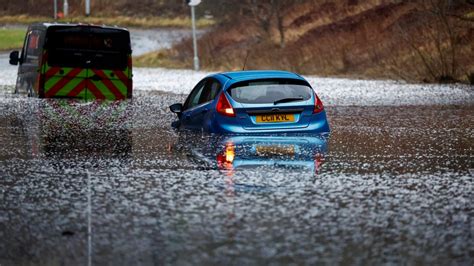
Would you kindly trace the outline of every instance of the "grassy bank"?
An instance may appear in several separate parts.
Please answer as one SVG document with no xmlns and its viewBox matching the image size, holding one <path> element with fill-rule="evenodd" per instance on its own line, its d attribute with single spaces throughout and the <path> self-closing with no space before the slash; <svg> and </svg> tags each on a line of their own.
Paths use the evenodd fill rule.
<svg viewBox="0 0 474 266">
<path fill-rule="evenodd" d="M 172 18 L 164 17 L 128 17 L 124 16 L 110 17 L 83 17 L 80 16 L 76 17 L 70 17 L 62 19 L 58 19 L 57 22 L 85 23 L 96 24 L 114 25 L 126 27 L 154 28 L 163 27 L 169 27 L 178 28 L 189 27 L 191 24 L 190 18 L 186 17 L 176 17 Z M 18 15 L 16 16 L 0 16 L 0 24 L 28 24 L 40 22 L 55 22 L 51 17 L 35 17 L 24 15 Z M 213 20 L 203 18 L 197 20 L 197 27 L 207 27 L 214 24 Z"/>
<path fill-rule="evenodd" d="M 441 7 L 412 2 L 382 3 L 374 0 L 350 5 L 345 1 L 316 4 L 312 1 L 303 2 L 283 11 L 282 22 L 283 27 L 279 28 L 276 19 L 268 21 L 272 27 L 262 27 L 261 20 L 252 21 L 252 16 L 234 18 L 231 22 L 221 23 L 205 34 L 198 40 L 200 63 L 203 69 L 215 71 L 240 70 L 245 63 L 247 69 L 282 69 L 307 74 L 377 79 L 400 79 L 412 82 L 428 82 L 439 83 L 462 82 L 473 84 L 474 76 L 473 50 L 474 36 L 472 21 L 474 5 L 459 3 L 442 12 L 438 12 Z M 192 68 L 193 46 L 189 38 L 171 48 L 137 57 L 134 62 L 136 66 L 180 68 Z"/>
<path fill-rule="evenodd" d="M 18 49 L 22 47 L 23 40 L 25 35 L 25 30 L 17 29 L 0 29 L 0 36 L 2 36 L 0 39 L 0 51 L 5 51 L 14 49 Z"/>
<path fill-rule="evenodd" d="M 164 68 L 179 69 L 192 68 L 192 62 L 181 61 L 172 59 L 174 58 L 170 53 L 173 49 L 164 49 L 158 51 L 147 53 L 140 56 L 134 57 L 133 61 L 133 65 L 137 67 L 159 67 Z M 192 58 L 189 59 L 192 60 Z"/>
</svg>

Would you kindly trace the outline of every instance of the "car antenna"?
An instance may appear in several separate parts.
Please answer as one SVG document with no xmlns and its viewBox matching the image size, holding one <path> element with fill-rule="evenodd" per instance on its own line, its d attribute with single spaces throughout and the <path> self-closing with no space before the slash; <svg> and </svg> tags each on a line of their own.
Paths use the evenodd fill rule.
<svg viewBox="0 0 474 266">
<path fill-rule="evenodd" d="M 250 52 L 250 50 L 247 50 L 247 52 L 244 63 L 242 70 L 243 71 L 244 71 L 246 66 L 247 60 L 249 56 Z"/>
</svg>

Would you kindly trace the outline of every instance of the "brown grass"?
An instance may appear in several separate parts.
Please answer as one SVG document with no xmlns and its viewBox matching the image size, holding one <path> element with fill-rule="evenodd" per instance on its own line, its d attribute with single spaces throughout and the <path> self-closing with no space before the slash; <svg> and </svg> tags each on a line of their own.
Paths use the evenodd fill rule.
<svg viewBox="0 0 474 266">
<path fill-rule="evenodd" d="M 148 53 L 134 58 L 133 62 L 134 66 L 139 67 L 152 67 L 175 68 L 192 68 L 192 62 L 188 62 L 185 60 L 174 60 L 170 55 L 174 53 L 170 50 L 161 50 L 154 52 Z"/>
<path fill-rule="evenodd" d="M 129 17 L 125 16 L 103 17 L 91 17 L 75 16 L 62 19 L 58 19 L 57 22 L 86 23 L 95 24 L 116 25 L 126 27 L 141 27 L 146 28 L 169 27 L 177 28 L 190 27 L 191 23 L 190 18 L 186 17 L 176 17 L 172 18 L 162 17 Z M 16 16 L 0 16 L 0 24 L 29 24 L 41 22 L 55 22 L 51 17 L 37 17 L 25 15 L 18 15 Z M 203 18 L 202 18 L 197 20 L 197 27 L 208 27 L 213 25 L 215 21 Z"/>
<path fill-rule="evenodd" d="M 287 45 L 282 49 L 278 44 L 278 32 L 276 28 L 272 28 L 270 40 L 260 34 L 257 26 L 250 24 L 243 18 L 230 24 L 218 26 L 199 40 L 199 48 L 201 64 L 204 68 L 212 70 L 231 70 L 242 69 L 244 58 L 248 55 L 247 69 L 283 69 L 306 74 L 315 74 L 325 76 L 344 76 L 370 78 L 392 78 L 413 81 L 438 82 L 441 75 L 445 72 L 452 75 L 453 80 L 468 81 L 468 76 L 474 72 L 474 32 L 472 22 L 466 21 L 460 22 L 453 18 L 448 18 L 456 32 L 456 49 L 455 60 L 457 65 L 455 71 L 443 71 L 443 58 L 447 58 L 450 50 L 450 40 L 440 27 L 434 26 L 439 24 L 435 17 L 429 15 L 414 1 L 405 1 L 397 2 L 372 0 L 374 1 L 357 1 L 361 4 L 348 5 L 346 1 L 327 1 L 316 4 L 313 0 L 287 10 L 285 24 L 287 36 Z M 190 40 L 186 40 L 171 49 L 141 57 L 137 63 L 146 61 L 148 66 L 163 65 L 175 67 L 191 67 L 192 47 Z M 455 10 L 449 10 L 466 18 L 472 16 L 472 6 L 460 4 Z M 430 62 L 424 65 L 419 52 Z M 437 69 L 434 76 L 429 73 L 428 68 Z M 145 60 L 146 57 L 162 59 L 160 60 Z"/>
</svg>

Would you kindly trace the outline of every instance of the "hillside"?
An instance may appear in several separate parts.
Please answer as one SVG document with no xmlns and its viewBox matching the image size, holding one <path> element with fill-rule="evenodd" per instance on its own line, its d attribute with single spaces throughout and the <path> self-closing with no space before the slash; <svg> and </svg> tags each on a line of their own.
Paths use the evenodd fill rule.
<svg viewBox="0 0 474 266">
<path fill-rule="evenodd" d="M 283 69 L 309 74 L 366 78 L 392 78 L 413 81 L 436 82 L 451 82 L 456 81 L 473 82 L 474 64 L 474 5 L 469 1 L 452 1 L 444 0 L 422 1 L 385 1 L 381 0 L 359 1 L 355 0 L 341 1 L 262 1 L 257 5 L 250 5 L 251 1 L 242 1 L 237 4 L 232 15 L 223 16 L 222 21 L 199 40 L 201 66 L 209 70 L 232 70 L 241 69 L 245 64 L 247 69 L 262 69 L 266 68 Z M 186 40 L 171 49 L 160 51 L 140 57 L 135 61 L 140 65 L 183 67 L 191 68 L 192 64 L 192 46 L 190 40 Z"/>
<path fill-rule="evenodd" d="M 90 8 L 92 16 L 104 16 L 108 17 L 113 16 L 136 16 L 141 17 L 158 16 L 162 17 L 171 16 L 181 16 L 189 14 L 185 1 L 147 0 L 90 0 L 91 6 Z M 32 16 L 53 16 L 53 0 L 16 0 L 14 1 L 2 1 L 0 8 L 0 15 L 9 15 L 9 16 L 22 14 Z M 74 16 L 80 16 L 84 15 L 85 5 L 85 0 L 68 0 L 69 13 Z M 64 0 L 58 0 L 58 11 L 61 12 Z"/>
</svg>

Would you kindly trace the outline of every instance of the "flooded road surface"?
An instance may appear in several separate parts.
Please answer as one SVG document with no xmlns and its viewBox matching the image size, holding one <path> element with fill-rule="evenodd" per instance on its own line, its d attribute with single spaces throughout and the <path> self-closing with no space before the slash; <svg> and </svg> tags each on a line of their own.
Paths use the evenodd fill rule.
<svg viewBox="0 0 474 266">
<path fill-rule="evenodd" d="M 168 264 L 333 264 L 354 265 L 407 264 L 472 265 L 474 261 L 474 103 L 472 87 L 456 85 L 411 85 L 388 81 L 364 81 L 308 77 L 325 104 L 332 129 L 332 136 L 240 136 L 220 137 L 197 134 L 179 134 L 169 127 L 175 116 L 167 110 L 169 105 L 183 100 L 194 84 L 208 73 L 179 70 L 135 68 L 134 73 L 134 101 L 111 103 L 83 103 L 29 98 L 12 94 L 17 68 L 7 65 L 7 55 L 0 56 L 0 265 L 145 265 Z"/>
<path fill-rule="evenodd" d="M 178 134 L 169 127 L 174 118 L 166 106 L 184 99 L 183 95 L 137 89 L 132 102 L 112 103 L 81 103 L 32 99 L 11 94 L 11 84 L 0 89 L 0 265 L 73 265 L 246 264 L 335 264 L 352 265 L 409 264 L 472 265 L 474 258 L 474 209 L 473 205 L 474 143 L 474 106 L 471 98 L 461 104 L 406 106 L 326 105 L 333 133 L 329 136 L 307 136 L 261 137 L 257 136 L 211 137 L 198 134 Z"/>
<path fill-rule="evenodd" d="M 157 28 L 155 29 L 139 29 L 131 28 L 130 31 L 131 43 L 134 56 L 139 56 L 149 52 L 170 48 L 173 44 L 178 42 L 186 38 L 190 38 L 192 33 L 190 29 Z M 205 31 L 203 30 L 197 30 L 197 37 L 201 36 Z"/>
</svg>

